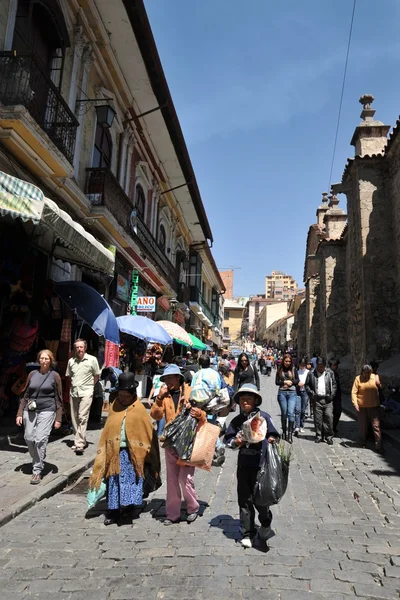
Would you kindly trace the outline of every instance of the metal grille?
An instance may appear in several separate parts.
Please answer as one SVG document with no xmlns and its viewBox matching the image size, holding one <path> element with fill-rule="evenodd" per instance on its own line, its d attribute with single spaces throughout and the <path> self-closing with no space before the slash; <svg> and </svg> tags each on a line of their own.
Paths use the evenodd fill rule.
<svg viewBox="0 0 400 600">
<path fill-rule="evenodd" d="M 79 124 L 78 120 L 70 109 L 57 88 L 42 68 L 33 55 L 14 55 L 8 52 L 0 52 L 0 100 L 4 106 L 24 105 L 31 115 L 47 134 L 57 147 L 71 163 L 73 162 L 76 134 L 76 130 Z"/>
</svg>

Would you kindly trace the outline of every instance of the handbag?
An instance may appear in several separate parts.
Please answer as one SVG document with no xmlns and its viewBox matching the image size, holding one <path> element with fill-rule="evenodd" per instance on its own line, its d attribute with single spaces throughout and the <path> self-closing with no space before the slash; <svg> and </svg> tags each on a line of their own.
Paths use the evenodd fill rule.
<svg viewBox="0 0 400 600">
<path fill-rule="evenodd" d="M 177 465 L 182 466 L 190 466 L 208 471 L 210 471 L 217 441 L 221 430 L 219 427 L 210 423 L 204 423 L 198 429 L 194 441 L 193 449 L 189 460 L 178 459 Z"/>
</svg>

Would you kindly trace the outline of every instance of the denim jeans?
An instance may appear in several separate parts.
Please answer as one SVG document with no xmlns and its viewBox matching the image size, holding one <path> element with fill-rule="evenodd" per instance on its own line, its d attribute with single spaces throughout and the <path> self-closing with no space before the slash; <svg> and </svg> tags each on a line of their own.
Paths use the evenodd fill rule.
<svg viewBox="0 0 400 600">
<path fill-rule="evenodd" d="M 280 390 L 278 393 L 278 400 L 281 410 L 281 418 L 284 419 L 288 418 L 290 423 L 294 423 L 295 417 L 295 410 L 297 395 L 295 391 L 288 391 Z"/>
<path fill-rule="evenodd" d="M 166 424 L 166 420 L 164 416 L 157 424 L 157 435 L 159 436 L 163 435 L 163 432 Z"/>
<path fill-rule="evenodd" d="M 308 409 L 309 399 L 308 395 L 306 390 L 301 390 L 300 395 L 297 396 L 295 411 L 295 428 L 303 428 L 304 426 L 306 414 Z"/>
</svg>

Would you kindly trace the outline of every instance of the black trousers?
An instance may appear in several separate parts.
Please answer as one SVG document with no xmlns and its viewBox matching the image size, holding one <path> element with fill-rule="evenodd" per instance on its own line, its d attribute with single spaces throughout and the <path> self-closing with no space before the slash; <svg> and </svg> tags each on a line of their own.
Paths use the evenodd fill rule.
<svg viewBox="0 0 400 600">
<path fill-rule="evenodd" d="M 254 503 L 253 492 L 256 481 L 258 470 L 257 468 L 242 467 L 238 466 L 237 471 L 237 483 L 238 501 L 240 513 L 240 523 L 243 537 L 252 537 L 256 534 L 255 523 L 255 508 L 257 509 L 260 522 L 262 526 L 269 527 L 272 521 L 272 514 L 269 507 L 261 507 Z"/>
<path fill-rule="evenodd" d="M 317 439 L 322 437 L 322 430 L 323 428 L 325 440 L 331 440 L 333 436 L 333 402 L 331 401 L 327 402 L 325 398 L 316 397 L 314 407 L 314 421 Z"/>
<path fill-rule="evenodd" d="M 338 427 L 339 420 L 342 413 L 342 405 L 341 396 L 333 398 L 333 430 L 336 431 Z"/>
</svg>

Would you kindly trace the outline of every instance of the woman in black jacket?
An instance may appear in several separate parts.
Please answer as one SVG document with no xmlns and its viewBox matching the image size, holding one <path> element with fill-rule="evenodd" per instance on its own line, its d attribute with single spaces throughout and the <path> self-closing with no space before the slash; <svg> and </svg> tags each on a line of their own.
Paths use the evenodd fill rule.
<svg viewBox="0 0 400 600">
<path fill-rule="evenodd" d="M 248 357 L 246 353 L 239 354 L 239 356 L 234 374 L 234 388 L 236 392 L 243 384 L 252 384 L 256 385 L 257 389 L 260 390 L 260 383 L 259 374 L 255 364 L 250 365 Z"/>
</svg>

